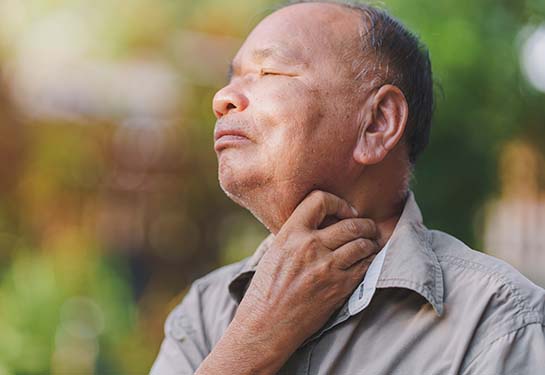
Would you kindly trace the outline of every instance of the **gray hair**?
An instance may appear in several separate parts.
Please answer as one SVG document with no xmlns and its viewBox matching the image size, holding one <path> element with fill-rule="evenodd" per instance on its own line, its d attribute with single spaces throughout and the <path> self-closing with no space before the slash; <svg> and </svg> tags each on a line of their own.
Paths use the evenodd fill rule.
<svg viewBox="0 0 545 375">
<path fill-rule="evenodd" d="M 288 2 L 283 7 L 299 3 L 325 3 L 336 4 L 362 14 L 362 31 L 360 35 L 361 47 L 359 51 L 347 51 L 348 55 L 355 56 L 351 67 L 356 80 L 360 81 L 359 87 L 365 92 L 386 84 L 396 85 L 404 94 L 408 103 L 409 111 L 407 124 L 404 136 L 408 146 L 408 158 L 411 165 L 415 164 L 417 158 L 428 144 L 434 107 L 433 80 L 429 52 L 423 43 L 399 21 L 393 17 L 385 10 L 372 5 L 346 1 L 322 0 L 301 0 Z"/>
</svg>

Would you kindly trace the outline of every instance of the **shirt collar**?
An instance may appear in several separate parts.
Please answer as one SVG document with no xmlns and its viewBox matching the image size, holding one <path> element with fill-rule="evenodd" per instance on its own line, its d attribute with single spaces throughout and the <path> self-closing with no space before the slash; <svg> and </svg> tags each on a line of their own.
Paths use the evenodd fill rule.
<svg viewBox="0 0 545 375">
<path fill-rule="evenodd" d="M 443 278 L 441 268 L 436 256 L 431 247 L 430 233 L 423 224 L 422 215 L 412 191 L 409 191 L 402 213 L 389 240 L 389 247 L 377 284 L 377 288 L 400 288 L 409 289 L 423 296 L 432 306 L 438 315 L 443 315 Z M 241 268 L 228 285 L 230 295 L 239 303 L 243 296 L 256 269 L 258 263 L 274 239 L 274 235 L 270 234 L 260 244 L 253 255 L 244 261 Z"/>
<path fill-rule="evenodd" d="M 382 270 L 377 283 L 377 288 L 389 288 L 393 287 L 413 290 L 422 296 L 431 304 L 438 315 L 443 315 L 443 275 L 438 259 L 431 246 L 431 232 L 424 226 L 421 212 L 415 200 L 414 193 L 410 191 L 400 218 L 389 240 L 389 248 L 384 260 Z"/>
</svg>

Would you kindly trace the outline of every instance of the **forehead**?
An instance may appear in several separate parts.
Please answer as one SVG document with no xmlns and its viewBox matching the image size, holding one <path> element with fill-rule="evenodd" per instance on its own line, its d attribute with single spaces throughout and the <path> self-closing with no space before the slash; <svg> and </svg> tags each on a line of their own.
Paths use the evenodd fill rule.
<svg viewBox="0 0 545 375">
<path fill-rule="evenodd" d="M 360 30 L 360 19 L 354 11 L 335 4 L 317 3 L 302 3 L 288 6 L 277 11 L 267 17 L 254 28 L 235 57 L 235 61 L 250 59 L 259 61 L 271 57 L 288 61 L 297 61 L 301 63 L 308 63 L 318 59 L 325 59 L 339 55 L 341 49 L 354 42 L 358 38 Z"/>
</svg>

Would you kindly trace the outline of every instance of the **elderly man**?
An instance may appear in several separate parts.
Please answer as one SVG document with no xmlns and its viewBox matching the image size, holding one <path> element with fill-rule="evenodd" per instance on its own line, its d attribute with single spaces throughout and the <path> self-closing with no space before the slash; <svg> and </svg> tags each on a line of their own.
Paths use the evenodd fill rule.
<svg viewBox="0 0 545 375">
<path fill-rule="evenodd" d="M 213 108 L 218 119 L 214 135 L 221 187 L 231 199 L 254 214 L 271 233 L 250 258 L 219 269 L 196 281 L 180 305 L 173 310 L 165 325 L 165 338 L 151 374 L 408 374 L 545 374 L 545 293 L 505 263 L 472 250 L 450 235 L 426 228 L 408 183 L 412 166 L 428 140 L 433 102 L 431 68 L 428 56 L 414 35 L 383 11 L 369 6 L 322 2 L 307 2 L 288 5 L 264 19 L 251 33 L 232 62 L 230 82 L 214 96 Z"/>
</svg>

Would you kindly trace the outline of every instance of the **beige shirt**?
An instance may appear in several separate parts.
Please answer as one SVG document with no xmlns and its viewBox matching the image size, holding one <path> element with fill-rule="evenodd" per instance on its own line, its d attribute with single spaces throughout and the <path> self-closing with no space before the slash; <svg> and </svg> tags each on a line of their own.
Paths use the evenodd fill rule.
<svg viewBox="0 0 545 375">
<path fill-rule="evenodd" d="M 427 229 L 422 223 L 421 213 L 411 191 L 391 238 L 372 264 L 374 276 L 367 275 L 344 305 L 322 328 L 303 343 L 281 370 L 280 374 L 333 374 L 338 375 L 377 374 L 545 374 L 545 291 L 528 280 L 512 267 L 497 259 L 472 250 L 459 240 L 443 232 Z M 221 268 L 194 282 L 186 297 L 170 314 L 165 325 L 165 338 L 151 371 L 152 375 L 192 374 L 218 341 L 231 320 L 260 259 L 274 237 L 269 235 L 250 258 Z"/>
</svg>

